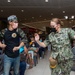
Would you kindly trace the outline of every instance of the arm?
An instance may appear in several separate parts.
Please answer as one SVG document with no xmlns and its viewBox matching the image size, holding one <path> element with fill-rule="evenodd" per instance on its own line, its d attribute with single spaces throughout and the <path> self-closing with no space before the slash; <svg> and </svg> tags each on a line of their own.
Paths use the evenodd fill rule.
<svg viewBox="0 0 75 75">
<path fill-rule="evenodd" d="M 4 34 L 4 30 L 3 29 L 0 33 L 0 47 L 4 49 L 6 46 L 6 45 L 2 43 L 3 38 Z"/>
<path fill-rule="evenodd" d="M 21 48 L 19 47 L 25 46 L 26 46 L 26 45 L 28 41 L 26 36 L 24 32 L 20 29 L 18 29 L 18 31 L 16 32 L 18 32 L 21 39 L 20 45 L 18 47 L 14 47 L 13 50 L 14 51 L 19 50 Z"/>
<path fill-rule="evenodd" d="M 24 46 L 24 42 L 21 42 L 19 46 L 17 47 L 19 48 L 23 46 Z"/>
<path fill-rule="evenodd" d="M 47 46 L 43 43 L 45 42 L 40 42 L 39 40 L 35 41 L 42 47 L 46 47 Z"/>
<path fill-rule="evenodd" d="M 19 27 L 18 32 L 21 38 L 21 42 L 22 42 L 26 45 L 28 42 L 27 36 L 26 35 L 23 30 L 22 31 Z"/>
<path fill-rule="evenodd" d="M 24 46 L 24 53 L 27 54 L 28 52 L 28 50 L 26 46 Z"/>
<path fill-rule="evenodd" d="M 0 47 L 4 50 L 6 46 L 4 43 L 3 45 L 0 41 Z"/>
<path fill-rule="evenodd" d="M 0 31 L 0 46 L 2 49 L 2 41 L 1 43 L 2 39 L 2 33 Z"/>
<path fill-rule="evenodd" d="M 42 47 L 44 47 L 48 46 L 49 42 L 50 44 L 49 36 L 43 41 L 45 42 L 40 42 L 39 40 L 39 36 L 36 32 L 35 37 L 35 41 Z"/>
<path fill-rule="evenodd" d="M 75 39 L 75 31 L 70 28 L 67 29 L 69 35 L 71 39 Z"/>
<path fill-rule="evenodd" d="M 35 40 L 40 46 L 45 47 L 47 46 L 43 43 L 45 42 L 40 42 L 39 39 L 40 38 L 38 34 L 36 32 L 35 34 L 34 37 L 35 35 Z"/>
<path fill-rule="evenodd" d="M 0 46 L 2 49 L 2 44 L 0 40 Z"/>
</svg>

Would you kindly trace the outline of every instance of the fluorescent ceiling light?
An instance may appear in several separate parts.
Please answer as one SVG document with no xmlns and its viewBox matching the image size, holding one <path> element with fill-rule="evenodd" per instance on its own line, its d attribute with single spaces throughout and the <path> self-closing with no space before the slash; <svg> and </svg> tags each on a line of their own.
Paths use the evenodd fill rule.
<svg viewBox="0 0 75 75">
<path fill-rule="evenodd" d="M 3 12 L 3 10 L 0 11 Z"/>
<path fill-rule="evenodd" d="M 68 20 L 68 16 L 64 16 L 66 20 L 67 18 Z"/>
<path fill-rule="evenodd" d="M 34 17 L 31 18 L 34 19 Z"/>
<path fill-rule="evenodd" d="M 45 2 L 48 2 L 48 0 L 45 0 Z"/>
<path fill-rule="evenodd" d="M 11 0 L 7 0 L 7 2 L 11 2 Z"/>
<path fill-rule="evenodd" d="M 62 12 L 65 13 L 65 11 Z"/>
<path fill-rule="evenodd" d="M 53 15 L 53 13 L 50 14 Z"/>
<path fill-rule="evenodd" d="M 21 12 L 24 12 L 24 10 L 21 10 Z"/>
<path fill-rule="evenodd" d="M 71 16 L 71 19 L 74 19 L 74 16 Z"/>
</svg>

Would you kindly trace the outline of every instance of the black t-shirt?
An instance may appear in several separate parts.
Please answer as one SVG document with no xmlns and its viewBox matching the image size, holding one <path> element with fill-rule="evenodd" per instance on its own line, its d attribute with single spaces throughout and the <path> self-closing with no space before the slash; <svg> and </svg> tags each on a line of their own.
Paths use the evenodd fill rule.
<svg viewBox="0 0 75 75">
<path fill-rule="evenodd" d="M 18 32 L 17 34 L 16 30 L 10 31 L 11 30 L 7 30 L 4 35 L 4 41 L 7 46 L 6 47 L 4 51 L 7 56 L 13 58 L 20 56 L 19 55 L 19 50 L 18 50 L 14 52 L 13 53 L 13 48 L 19 46 L 20 42 L 20 38 Z"/>
</svg>

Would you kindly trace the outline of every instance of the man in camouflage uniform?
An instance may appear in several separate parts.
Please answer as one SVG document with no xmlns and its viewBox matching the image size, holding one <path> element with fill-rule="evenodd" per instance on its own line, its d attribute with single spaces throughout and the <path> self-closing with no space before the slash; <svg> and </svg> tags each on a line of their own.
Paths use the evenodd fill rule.
<svg viewBox="0 0 75 75">
<path fill-rule="evenodd" d="M 73 55 L 71 50 L 71 46 L 70 39 L 74 39 L 75 37 L 75 33 L 72 29 L 68 28 L 61 28 L 61 21 L 57 18 L 55 18 L 51 20 L 50 25 L 52 28 L 53 32 L 51 32 L 48 36 L 44 41 L 44 42 L 41 43 L 39 40 L 39 35 L 37 34 L 35 35 L 35 39 L 39 45 L 44 47 L 48 46 L 49 43 L 51 43 L 52 47 L 52 49 L 50 57 L 51 60 L 49 61 L 55 61 L 56 59 L 57 63 L 55 66 L 55 67 L 50 66 L 51 70 L 51 75 L 70 75 L 72 64 L 73 66 L 73 60 L 72 62 Z M 51 64 L 53 63 L 51 62 L 50 62 Z"/>
<path fill-rule="evenodd" d="M 7 18 L 9 26 L 8 24 L 8 28 L 6 28 L 0 32 L 0 47 L 4 49 L 4 54 L 5 52 L 4 59 L 4 74 L 2 75 L 9 75 L 10 68 L 13 63 L 14 75 L 19 75 L 19 71 L 20 59 L 19 49 L 23 46 L 24 46 L 24 42 L 26 45 L 27 41 L 27 38 L 24 32 L 19 28 L 18 27 L 18 20 L 16 16 L 14 15 L 12 15 Z M 4 43 L 2 43 L 2 40 L 4 40 Z"/>
</svg>

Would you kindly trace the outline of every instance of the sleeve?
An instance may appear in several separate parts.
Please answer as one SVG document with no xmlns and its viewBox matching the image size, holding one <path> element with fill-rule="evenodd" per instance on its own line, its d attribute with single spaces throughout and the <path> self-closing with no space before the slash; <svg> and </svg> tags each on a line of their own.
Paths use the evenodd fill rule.
<svg viewBox="0 0 75 75">
<path fill-rule="evenodd" d="M 4 30 L 0 31 L 0 41 L 2 41 L 4 36 Z"/>
<path fill-rule="evenodd" d="M 47 47 L 48 46 L 50 42 L 49 38 L 49 34 L 45 40 L 44 39 L 44 43 Z"/>
<path fill-rule="evenodd" d="M 24 42 L 26 45 L 28 42 L 28 40 L 25 33 L 24 32 L 24 31 L 19 28 L 18 31 L 19 35 L 21 38 L 21 42 Z"/>
<path fill-rule="evenodd" d="M 68 33 L 71 39 L 74 39 L 75 33 L 75 31 L 70 28 L 68 28 Z"/>
<path fill-rule="evenodd" d="M 2 41 L 1 32 L 0 33 L 0 41 Z"/>
</svg>

